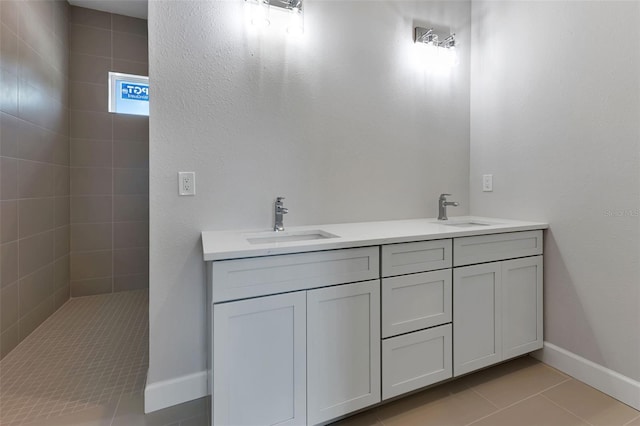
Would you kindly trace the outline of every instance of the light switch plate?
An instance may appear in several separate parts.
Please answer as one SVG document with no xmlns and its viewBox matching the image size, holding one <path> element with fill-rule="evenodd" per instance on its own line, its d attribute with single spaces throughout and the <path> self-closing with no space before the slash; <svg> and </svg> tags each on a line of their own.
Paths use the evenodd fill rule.
<svg viewBox="0 0 640 426">
<path fill-rule="evenodd" d="M 179 191 L 179 195 L 184 196 L 191 196 L 195 195 L 195 172 L 179 172 L 178 175 Z"/>
<path fill-rule="evenodd" d="M 493 190 L 493 175 L 491 174 L 484 174 L 483 177 L 482 182 L 482 186 L 483 192 L 492 192 Z"/>
</svg>

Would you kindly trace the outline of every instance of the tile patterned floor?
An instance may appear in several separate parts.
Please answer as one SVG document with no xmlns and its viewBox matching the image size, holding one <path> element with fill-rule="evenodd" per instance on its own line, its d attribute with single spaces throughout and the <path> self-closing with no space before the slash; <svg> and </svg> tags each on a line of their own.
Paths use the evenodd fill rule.
<svg viewBox="0 0 640 426">
<path fill-rule="evenodd" d="M 209 426 L 210 399 L 204 398 L 145 415 L 143 411 L 143 387 L 147 368 L 148 314 L 148 298 L 146 290 L 73 299 L 57 312 L 0 363 L 0 426 Z M 524 357 L 509 362 L 374 408 L 338 422 L 333 426 L 578 426 L 640 426 L 639 412 L 529 357 Z"/>
</svg>

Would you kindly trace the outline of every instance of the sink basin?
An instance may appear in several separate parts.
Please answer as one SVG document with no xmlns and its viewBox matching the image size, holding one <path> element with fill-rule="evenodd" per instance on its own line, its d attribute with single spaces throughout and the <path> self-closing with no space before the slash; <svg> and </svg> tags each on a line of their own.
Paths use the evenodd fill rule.
<svg viewBox="0 0 640 426">
<path fill-rule="evenodd" d="M 265 244 L 315 240 L 319 240 L 333 238 L 338 238 L 338 236 L 322 230 L 305 230 L 303 231 L 290 231 L 276 232 L 272 231 L 245 235 L 246 240 L 251 244 Z"/>
<path fill-rule="evenodd" d="M 454 221 L 439 221 L 436 223 L 447 226 L 461 227 L 469 227 L 486 226 L 495 225 L 498 223 L 492 223 L 474 220 L 458 221 L 452 220 Z"/>
</svg>

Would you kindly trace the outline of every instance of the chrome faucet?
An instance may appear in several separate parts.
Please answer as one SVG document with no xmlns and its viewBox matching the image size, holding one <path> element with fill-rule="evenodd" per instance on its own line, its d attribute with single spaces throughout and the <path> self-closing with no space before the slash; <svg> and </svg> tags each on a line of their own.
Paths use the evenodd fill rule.
<svg viewBox="0 0 640 426">
<path fill-rule="evenodd" d="M 441 194 L 439 198 L 439 211 L 438 220 L 448 220 L 447 215 L 447 206 L 459 206 L 459 202 L 453 202 L 447 201 L 446 197 L 452 195 L 450 194 Z"/>
<path fill-rule="evenodd" d="M 283 206 L 284 197 L 277 197 L 275 203 L 275 218 L 274 231 L 277 232 L 284 231 L 283 219 L 283 215 L 288 213 L 288 209 Z"/>
</svg>

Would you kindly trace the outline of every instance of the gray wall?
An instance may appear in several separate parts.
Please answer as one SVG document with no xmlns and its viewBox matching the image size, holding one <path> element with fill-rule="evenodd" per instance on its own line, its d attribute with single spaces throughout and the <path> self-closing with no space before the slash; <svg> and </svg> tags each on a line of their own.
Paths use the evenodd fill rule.
<svg viewBox="0 0 640 426">
<path fill-rule="evenodd" d="M 525 2 L 473 1 L 471 120 L 471 208 L 474 214 L 549 221 L 551 227 L 545 245 L 545 340 L 635 380 L 640 379 L 640 169 L 640 2 Z M 494 193 L 481 193 L 481 174 L 494 173 Z"/>
<path fill-rule="evenodd" d="M 70 106 L 71 258 L 71 297 L 148 288 L 148 117 L 108 113 L 108 71 L 142 75 L 148 74 L 147 21 L 78 7 L 71 7 L 69 21 L 70 59 Z"/>
<path fill-rule="evenodd" d="M 429 217 L 437 215 L 437 196 L 448 191 L 463 205 L 450 214 L 468 213 L 470 3 L 445 1 L 307 2 L 304 39 L 294 42 L 272 32 L 260 35 L 246 29 L 242 2 L 197 2 L 153 1 L 149 3 L 150 78 L 154 87 L 150 118 L 150 272 L 150 366 L 148 384 L 205 370 L 205 277 L 200 238 L 200 231 L 245 228 L 270 228 L 272 219 L 272 202 L 277 195 L 287 196 L 287 225 Z M 414 22 L 450 26 L 461 38 L 461 63 L 451 74 L 441 75 L 420 61 L 421 46 L 414 45 L 412 38 Z M 177 171 L 196 171 L 197 196 L 179 198 L 177 194 Z"/>
<path fill-rule="evenodd" d="M 0 212 L 0 359 L 11 350 L 69 298 L 69 159 L 67 2 L 63 1 L 30 2 L 24 1 L 2 0 L 0 6 Z"/>
</svg>

